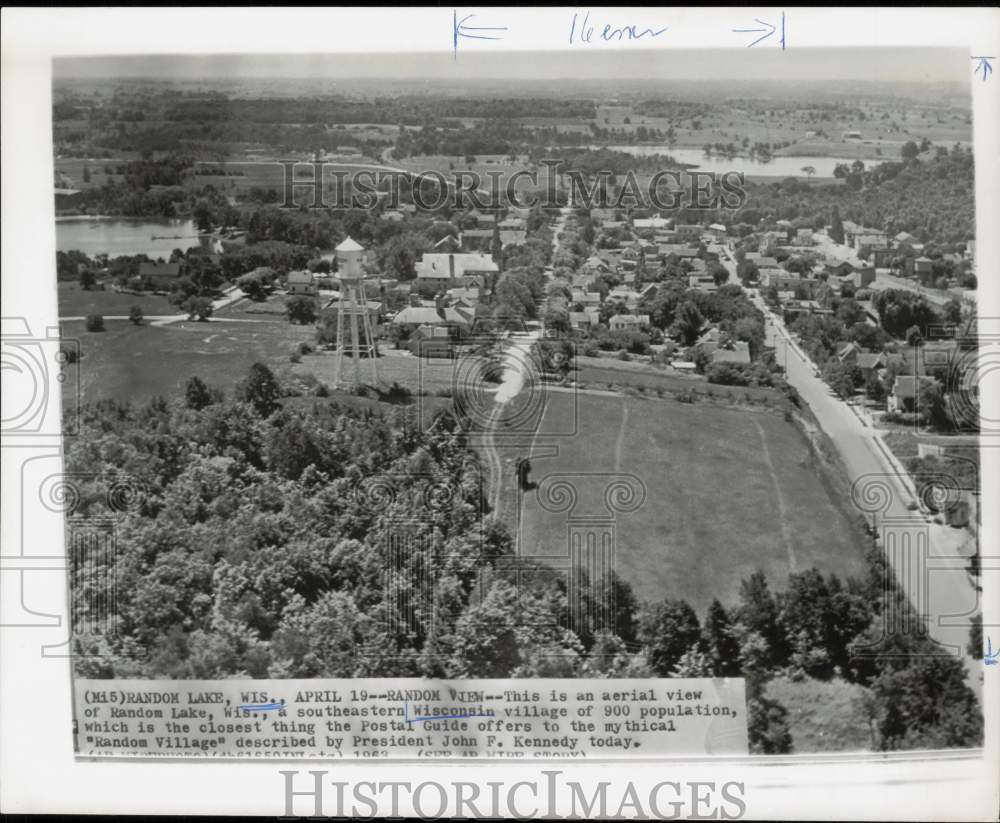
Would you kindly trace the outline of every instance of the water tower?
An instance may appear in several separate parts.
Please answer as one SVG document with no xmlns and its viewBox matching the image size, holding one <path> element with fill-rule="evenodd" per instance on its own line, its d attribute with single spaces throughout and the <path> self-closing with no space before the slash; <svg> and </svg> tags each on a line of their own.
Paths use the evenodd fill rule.
<svg viewBox="0 0 1000 823">
<path fill-rule="evenodd" d="M 364 276 L 362 268 L 363 247 L 348 236 L 336 249 L 338 268 L 336 276 L 340 284 L 340 298 L 338 304 L 334 382 L 334 387 L 339 387 L 345 346 L 345 327 L 350 326 L 350 353 L 354 363 L 354 386 L 361 386 L 361 359 L 364 355 L 369 360 L 372 386 L 377 382 L 376 367 L 376 349 L 374 332 L 364 287 Z"/>
</svg>

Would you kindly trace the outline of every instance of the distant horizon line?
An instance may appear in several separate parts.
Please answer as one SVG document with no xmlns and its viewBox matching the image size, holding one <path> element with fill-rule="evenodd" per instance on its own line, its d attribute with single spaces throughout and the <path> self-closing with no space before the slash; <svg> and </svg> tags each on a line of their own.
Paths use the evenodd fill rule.
<svg viewBox="0 0 1000 823">
<path fill-rule="evenodd" d="M 703 78 L 703 77 L 652 78 L 648 75 L 629 77 L 582 77 L 577 76 L 504 79 L 489 77 L 444 78 L 439 76 L 422 76 L 364 75 L 329 77 L 321 75 L 207 75 L 198 77 L 114 74 L 79 77 L 67 75 L 59 75 L 53 72 L 53 80 L 106 81 L 139 80 L 163 83 L 178 82 L 260 80 L 278 80 L 292 82 L 306 80 L 319 80 L 327 82 L 386 81 L 406 83 L 429 82 L 452 84 L 489 83 L 507 83 L 511 84 L 565 82 L 577 83 L 600 82 L 612 83 L 631 82 L 654 83 L 730 83 L 735 82 L 747 84 L 779 83 L 796 85 L 840 83 L 847 82 L 871 85 L 946 85 L 966 86 L 972 82 L 967 79 L 876 79 L 860 77 L 840 77 L 833 80 L 818 78 L 800 78 L 792 79 L 785 77 L 761 78 L 748 78 L 744 76 Z M 59 59 L 81 59 L 72 57 Z"/>
</svg>

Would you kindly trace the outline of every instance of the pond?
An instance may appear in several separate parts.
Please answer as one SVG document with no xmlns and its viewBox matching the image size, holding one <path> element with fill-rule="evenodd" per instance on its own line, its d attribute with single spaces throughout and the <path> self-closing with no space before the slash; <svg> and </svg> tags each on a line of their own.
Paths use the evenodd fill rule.
<svg viewBox="0 0 1000 823">
<path fill-rule="evenodd" d="M 57 250 L 63 251 L 78 250 L 91 257 L 104 253 L 111 257 L 144 254 L 155 260 L 160 257 L 167 261 L 174 249 L 179 248 L 183 250 L 199 244 L 199 234 L 192 220 L 168 219 L 157 220 L 116 218 L 109 219 L 84 217 L 58 219 L 56 225 L 56 236 Z"/>
<path fill-rule="evenodd" d="M 850 164 L 854 162 L 853 158 L 827 157 L 790 156 L 775 157 L 767 161 L 742 157 L 727 157 L 714 154 L 707 157 L 702 149 L 690 148 L 669 148 L 665 146 L 645 145 L 626 145 L 622 146 L 606 146 L 609 150 L 621 152 L 637 156 L 668 155 L 678 162 L 694 166 L 700 171 L 720 173 L 734 171 L 756 176 L 793 177 L 807 177 L 802 168 L 809 166 L 814 168 L 816 177 L 832 177 L 835 166 L 842 163 Z M 868 169 L 882 161 L 862 161 Z M 593 149 L 605 148 L 600 146 L 589 146 Z"/>
</svg>

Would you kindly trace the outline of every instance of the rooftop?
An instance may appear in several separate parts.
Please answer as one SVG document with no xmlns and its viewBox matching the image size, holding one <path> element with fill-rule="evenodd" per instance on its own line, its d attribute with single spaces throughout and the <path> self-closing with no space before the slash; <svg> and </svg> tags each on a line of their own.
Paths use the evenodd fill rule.
<svg viewBox="0 0 1000 823">
<path fill-rule="evenodd" d="M 351 252 L 364 251 L 364 248 L 349 236 L 336 247 L 336 251 L 341 252 Z"/>
</svg>

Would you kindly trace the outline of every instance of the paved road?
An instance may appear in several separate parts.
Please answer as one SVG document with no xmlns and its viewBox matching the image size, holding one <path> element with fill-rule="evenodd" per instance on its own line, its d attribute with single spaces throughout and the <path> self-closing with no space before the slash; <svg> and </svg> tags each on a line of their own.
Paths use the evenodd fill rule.
<svg viewBox="0 0 1000 823">
<path fill-rule="evenodd" d="M 969 618 L 977 609 L 977 595 L 965 569 L 966 563 L 959 549 L 968 538 L 967 532 L 932 523 L 921 511 L 910 511 L 914 496 L 908 487 L 909 479 L 883 450 L 885 444 L 816 375 L 814 366 L 791 340 L 783 324 L 758 297 L 753 300 L 766 315 L 767 344 L 775 347 L 778 363 L 785 367 L 787 380 L 809 406 L 823 431 L 831 438 L 843 460 L 855 490 L 855 505 L 866 498 L 885 497 L 885 507 L 876 514 L 876 525 L 882 532 L 882 543 L 898 579 L 911 602 L 926 622 L 931 636 L 937 641 L 961 654 L 971 675 L 968 682 L 978 691 L 981 662 L 974 664 L 965 654 Z M 928 562 L 916 562 L 919 549 L 907 550 L 912 540 L 918 546 L 926 546 Z M 735 259 L 725 261 L 731 273 L 731 282 L 739 282 L 735 275 Z"/>
</svg>

